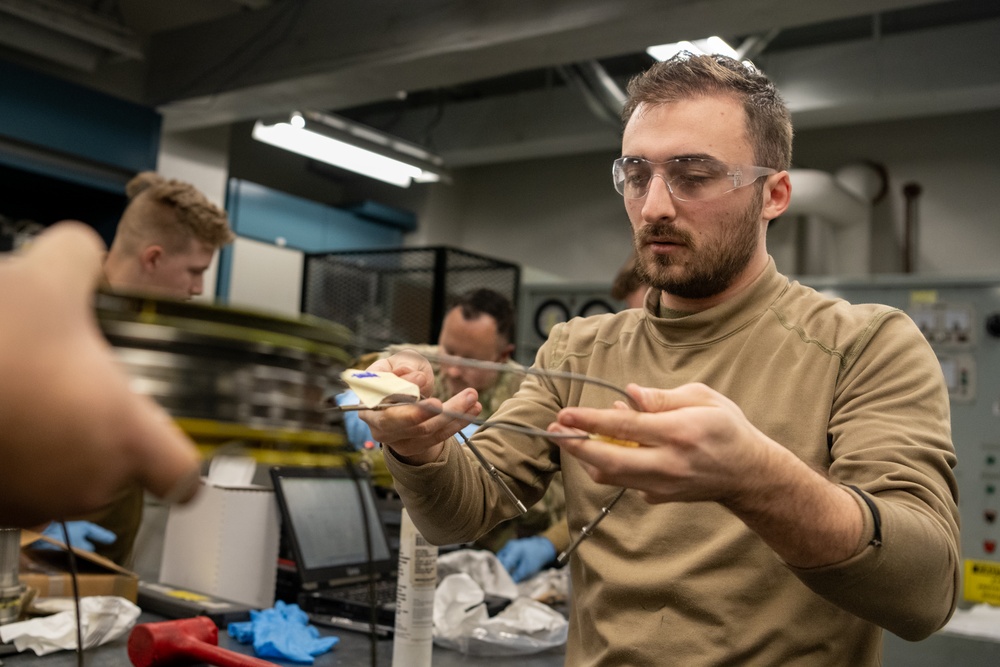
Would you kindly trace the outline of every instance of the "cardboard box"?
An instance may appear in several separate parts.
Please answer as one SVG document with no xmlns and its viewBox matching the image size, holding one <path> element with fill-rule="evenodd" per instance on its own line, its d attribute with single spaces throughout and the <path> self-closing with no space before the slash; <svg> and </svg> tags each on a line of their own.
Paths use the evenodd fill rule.
<svg viewBox="0 0 1000 667">
<path fill-rule="evenodd" d="M 217 596 L 259 608 L 273 607 L 276 580 L 280 533 L 280 520 L 273 489 L 257 486 L 216 486 L 203 479 L 201 489 L 192 502 L 182 506 L 172 506 L 168 515 L 160 573 L 160 582 Z"/>
<path fill-rule="evenodd" d="M 69 555 L 63 542 L 23 529 L 21 535 L 21 557 L 19 565 L 19 580 L 30 588 L 36 590 L 39 597 L 73 597 L 73 585 L 70 572 Z M 137 602 L 138 578 L 136 574 L 96 554 L 73 547 L 76 565 L 78 593 L 82 597 L 100 595 L 119 596 Z M 61 547 L 57 550 L 35 549 L 28 546 L 39 540 Z"/>
</svg>

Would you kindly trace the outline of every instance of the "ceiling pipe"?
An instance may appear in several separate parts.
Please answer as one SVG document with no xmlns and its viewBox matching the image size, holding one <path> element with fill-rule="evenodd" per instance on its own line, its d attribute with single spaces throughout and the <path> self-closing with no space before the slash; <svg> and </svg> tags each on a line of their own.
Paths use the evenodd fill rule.
<svg viewBox="0 0 1000 667">
<path fill-rule="evenodd" d="M 0 0 L 0 14 L 5 14 L 36 26 L 55 37 L 60 37 L 71 45 L 84 44 L 99 48 L 129 59 L 143 60 L 144 54 L 138 40 L 132 30 L 116 21 L 92 12 L 81 6 L 60 0 Z"/>
<path fill-rule="evenodd" d="M 0 24 L 3 28 L 0 32 L 0 44 L 7 48 L 37 57 L 62 66 L 85 72 L 92 73 L 96 71 L 106 51 L 90 44 L 76 40 L 33 23 L 0 13 Z"/>
<path fill-rule="evenodd" d="M 620 115 L 628 96 L 597 60 L 589 60 L 556 68 L 565 81 L 576 88 L 583 96 L 588 107 L 600 120 L 617 125 L 621 122 Z M 774 38 L 780 33 L 780 29 L 775 28 L 766 33 L 747 37 L 736 50 L 739 59 L 751 59 L 759 55 Z"/>
<path fill-rule="evenodd" d="M 761 34 L 752 35 L 744 39 L 740 46 L 736 48 L 738 59 L 743 60 L 752 60 L 762 53 L 766 48 L 781 32 L 781 28 L 775 28 L 765 33 Z"/>
<path fill-rule="evenodd" d="M 626 100 L 626 95 L 598 61 L 592 60 L 559 67 L 557 69 L 562 77 L 580 92 L 591 111 L 601 120 L 619 126 L 621 122 L 620 118 L 622 109 Z"/>
</svg>

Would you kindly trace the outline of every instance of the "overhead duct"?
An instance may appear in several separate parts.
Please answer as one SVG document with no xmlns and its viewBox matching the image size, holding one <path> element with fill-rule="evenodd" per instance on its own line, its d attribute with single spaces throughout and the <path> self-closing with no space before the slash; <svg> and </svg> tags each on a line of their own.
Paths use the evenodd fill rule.
<svg viewBox="0 0 1000 667">
<path fill-rule="evenodd" d="M 601 120 L 619 126 L 621 113 L 628 96 L 597 60 L 589 60 L 558 67 L 557 70 L 566 82 L 573 86 L 582 94 L 589 109 Z M 767 45 L 780 33 L 780 29 L 774 29 L 764 34 L 747 37 L 736 50 L 741 59 L 750 59 L 762 52 Z"/>
<path fill-rule="evenodd" d="M 616 125 L 620 125 L 620 115 L 626 99 L 626 95 L 599 62 L 591 60 L 559 67 L 558 71 L 565 80 L 582 94 L 589 108 L 599 119 Z"/>
<path fill-rule="evenodd" d="M 746 37 L 736 50 L 740 60 L 752 60 L 762 53 L 769 43 L 775 39 L 781 32 L 781 28 L 775 28 L 765 33 Z"/>
<path fill-rule="evenodd" d="M 789 207 L 768 232 L 768 248 L 780 270 L 793 275 L 864 275 L 870 273 L 871 233 L 871 203 L 851 188 L 847 188 L 835 175 L 823 171 L 810 169 L 790 169 L 789 174 L 793 193 Z"/>
<path fill-rule="evenodd" d="M 135 60 L 143 59 L 144 55 L 137 38 L 131 29 L 110 18 L 94 13 L 78 5 L 60 0 L 0 0 L 0 20 L 6 28 L 0 32 L 0 44 L 67 66 L 86 71 L 95 71 L 100 61 L 109 55 Z"/>
</svg>

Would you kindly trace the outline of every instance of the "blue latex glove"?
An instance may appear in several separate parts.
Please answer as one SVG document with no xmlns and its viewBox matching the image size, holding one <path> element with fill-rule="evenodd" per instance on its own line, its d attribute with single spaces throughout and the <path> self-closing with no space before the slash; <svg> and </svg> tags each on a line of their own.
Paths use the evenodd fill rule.
<svg viewBox="0 0 1000 667">
<path fill-rule="evenodd" d="M 554 561 L 557 555 L 555 547 L 550 540 L 542 536 L 532 536 L 530 537 L 510 540 L 497 554 L 498 560 L 507 570 L 515 582 L 520 582 L 530 577 L 540 571 L 547 565 Z"/>
<path fill-rule="evenodd" d="M 372 434 L 367 424 L 361 420 L 356 411 L 342 412 L 344 425 L 348 440 L 356 450 L 370 449 L 375 446 Z M 336 405 L 355 405 L 360 402 L 356 392 L 350 390 L 335 396 Z"/>
<path fill-rule="evenodd" d="M 319 632 L 315 627 L 310 625 L 307 614 L 295 604 L 288 604 L 278 600 L 273 608 L 259 611 L 250 611 L 251 622 L 229 623 L 228 634 L 242 644 L 252 643 L 257 656 L 263 658 L 277 658 L 303 664 L 313 664 L 313 658 L 332 649 L 339 641 L 339 637 L 319 637 Z"/>
<path fill-rule="evenodd" d="M 106 545 L 111 544 L 116 541 L 117 537 L 113 532 L 93 523 L 86 521 L 71 521 L 66 523 L 71 547 L 91 552 L 94 552 L 96 547 L 95 542 Z M 65 538 L 61 524 L 57 522 L 51 522 L 41 533 L 46 536 L 64 542 Z M 59 547 L 40 540 L 32 544 L 33 548 L 44 549 L 59 549 Z"/>
</svg>

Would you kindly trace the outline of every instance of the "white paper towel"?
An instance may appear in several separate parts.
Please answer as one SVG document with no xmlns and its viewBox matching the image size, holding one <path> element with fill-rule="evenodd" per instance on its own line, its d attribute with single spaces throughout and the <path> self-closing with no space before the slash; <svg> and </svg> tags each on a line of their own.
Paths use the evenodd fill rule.
<svg viewBox="0 0 1000 667">
<path fill-rule="evenodd" d="M 0 640 L 6 643 L 12 641 L 20 653 L 30 649 L 40 656 L 61 650 L 75 650 L 77 645 L 75 612 L 72 599 L 67 598 L 49 603 L 70 608 L 52 615 L 21 622 L 0 626 Z M 112 641 L 122 636 L 133 627 L 141 612 L 138 606 L 123 598 L 112 596 L 91 596 L 80 599 L 83 648 L 88 649 Z"/>
</svg>

